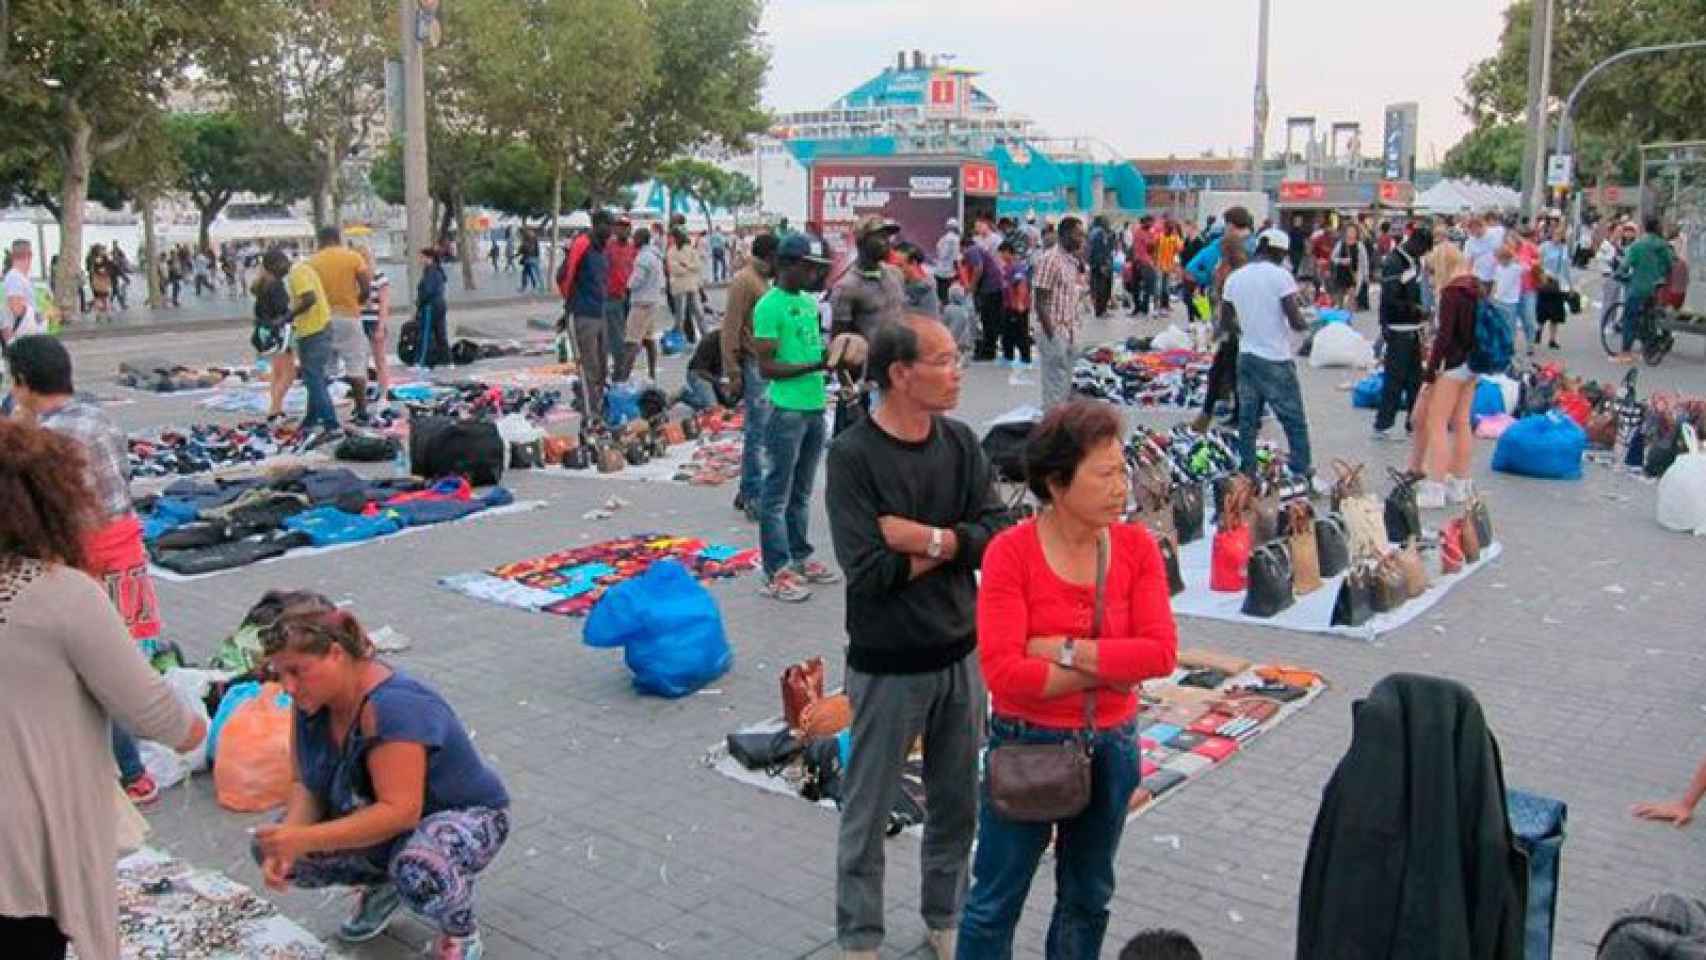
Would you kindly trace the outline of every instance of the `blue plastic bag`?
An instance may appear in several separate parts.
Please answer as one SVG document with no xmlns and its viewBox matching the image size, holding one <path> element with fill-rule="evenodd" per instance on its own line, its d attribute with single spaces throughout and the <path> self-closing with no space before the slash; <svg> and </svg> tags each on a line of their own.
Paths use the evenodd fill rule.
<svg viewBox="0 0 1706 960">
<path fill-rule="evenodd" d="M 583 632 L 583 642 L 592 647 L 624 647 L 626 664 L 633 673 L 633 685 L 638 692 L 672 698 L 686 696 L 729 671 L 733 660 L 720 612 L 711 594 L 676 561 L 655 562 L 642 576 L 614 586 L 592 609 Z"/>
<path fill-rule="evenodd" d="M 1483 418 L 1505 412 L 1503 392 L 1497 384 L 1485 378 L 1480 378 L 1477 382 L 1472 404 L 1471 417 L 1472 425 L 1478 426 Z"/>
<path fill-rule="evenodd" d="M 605 394 L 605 421 L 610 428 L 618 427 L 639 417 L 638 391 L 630 386 L 613 384 L 608 387 Z"/>
<path fill-rule="evenodd" d="M 261 688 L 259 682 L 247 681 L 229 686 L 221 698 L 218 708 L 209 723 L 206 738 L 206 755 L 211 766 L 217 754 L 217 746 L 219 735 L 227 719 L 242 703 L 259 695 Z"/>
<path fill-rule="evenodd" d="M 1352 392 L 1352 403 L 1354 408 L 1373 409 L 1378 408 L 1384 388 L 1385 376 L 1384 371 L 1378 371 L 1356 384 Z"/>
<path fill-rule="evenodd" d="M 1552 956 L 1561 849 L 1566 837 L 1567 805 L 1554 799 L 1513 788 L 1506 791 L 1507 816 L 1518 848 L 1526 854 L 1529 862 L 1528 899 L 1525 927 L 1525 960 L 1547 960 Z"/>
<path fill-rule="evenodd" d="M 1544 414 L 1525 417 L 1509 427 L 1499 439 L 1492 461 L 1492 470 L 1530 477 L 1552 479 L 1581 479 L 1581 461 L 1587 442 L 1584 430 L 1565 414 L 1554 410 Z"/>
<path fill-rule="evenodd" d="M 673 356 L 681 353 L 685 350 L 687 345 L 684 333 L 676 328 L 663 332 L 660 343 L 660 347 L 664 356 Z"/>
<path fill-rule="evenodd" d="M 1349 311 L 1338 308 L 1323 308 L 1318 311 L 1318 317 L 1323 324 L 1340 323 L 1351 324 L 1352 316 Z"/>
</svg>

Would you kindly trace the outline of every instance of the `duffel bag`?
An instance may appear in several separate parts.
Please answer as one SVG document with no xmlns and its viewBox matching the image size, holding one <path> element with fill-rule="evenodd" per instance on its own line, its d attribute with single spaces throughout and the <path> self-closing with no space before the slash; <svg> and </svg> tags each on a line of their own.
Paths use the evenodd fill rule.
<svg viewBox="0 0 1706 960">
<path fill-rule="evenodd" d="M 1586 432 L 1564 413 L 1554 410 L 1542 415 L 1526 416 L 1508 428 L 1499 439 L 1492 461 L 1492 470 L 1537 478 L 1577 480 L 1581 478 L 1581 460 L 1586 447 Z"/>
<path fill-rule="evenodd" d="M 443 417 L 424 417 L 411 421 L 409 454 L 412 474 L 425 477 L 464 476 L 473 486 L 488 486 L 500 482 L 507 460 L 506 446 L 495 425 L 485 421 L 466 421 Z"/>
</svg>

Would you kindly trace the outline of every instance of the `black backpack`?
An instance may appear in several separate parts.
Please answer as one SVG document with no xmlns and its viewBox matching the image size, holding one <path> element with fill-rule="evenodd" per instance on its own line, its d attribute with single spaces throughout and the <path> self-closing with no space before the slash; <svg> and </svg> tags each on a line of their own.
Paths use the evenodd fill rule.
<svg viewBox="0 0 1706 960">
<path fill-rule="evenodd" d="M 411 471 L 414 475 L 433 479 L 453 475 L 464 476 L 473 486 L 488 486 L 500 482 L 507 460 L 507 448 L 495 425 L 486 421 L 467 421 L 444 417 L 425 417 L 412 420 L 409 448 Z"/>
</svg>

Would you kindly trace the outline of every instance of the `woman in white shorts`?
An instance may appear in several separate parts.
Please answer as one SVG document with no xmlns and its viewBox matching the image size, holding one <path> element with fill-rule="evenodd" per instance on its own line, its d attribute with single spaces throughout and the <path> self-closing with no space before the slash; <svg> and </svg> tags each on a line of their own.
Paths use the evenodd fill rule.
<svg viewBox="0 0 1706 960">
<path fill-rule="evenodd" d="M 390 287 L 388 277 L 378 271 L 371 247 L 359 246 L 359 251 L 363 257 L 372 280 L 368 296 L 361 310 L 361 326 L 371 351 L 372 365 L 376 373 L 378 396 L 383 401 L 387 396 L 391 385 L 388 369 L 388 326 L 390 307 Z"/>
<path fill-rule="evenodd" d="M 1475 346 L 1475 316 L 1483 293 L 1465 257 L 1438 261 L 1449 272 L 1440 292 L 1436 336 L 1424 374 L 1428 405 L 1422 428 L 1427 434 L 1427 478 L 1420 483 L 1417 493 L 1418 505 L 1425 509 L 1443 508 L 1448 502 L 1461 503 L 1472 494 L 1470 476 L 1474 439 L 1470 418 L 1477 377 L 1468 367 L 1469 357 Z"/>
</svg>

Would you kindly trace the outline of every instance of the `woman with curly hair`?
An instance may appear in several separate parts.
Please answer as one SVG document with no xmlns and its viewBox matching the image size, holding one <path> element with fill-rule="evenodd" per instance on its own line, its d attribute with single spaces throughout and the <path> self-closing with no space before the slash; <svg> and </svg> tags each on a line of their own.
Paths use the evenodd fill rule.
<svg viewBox="0 0 1706 960">
<path fill-rule="evenodd" d="M 114 717 L 138 735 L 187 751 L 200 744 L 206 723 L 184 706 L 146 662 L 104 589 L 83 571 L 87 559 L 85 537 L 99 512 L 83 468 L 84 453 L 77 441 L 22 422 L 0 423 L 0 557 L 0 647 L 7 667 L 0 671 L 0 822 L 0 850 L 7 851 L 5 871 L 0 876 L 0 940 L 9 958 L 63 958 L 69 941 L 84 958 L 118 955 L 115 859 L 117 793 L 110 730 Z"/>
</svg>

